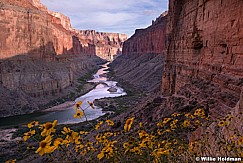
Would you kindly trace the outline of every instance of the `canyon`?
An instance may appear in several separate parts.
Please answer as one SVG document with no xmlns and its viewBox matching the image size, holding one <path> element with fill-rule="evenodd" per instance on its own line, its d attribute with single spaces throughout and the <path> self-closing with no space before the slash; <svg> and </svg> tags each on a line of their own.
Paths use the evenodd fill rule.
<svg viewBox="0 0 243 163">
<path fill-rule="evenodd" d="M 167 16 L 166 12 L 160 15 L 156 20 L 152 22 L 152 25 L 144 29 L 137 29 L 134 34 L 127 40 L 124 43 L 122 51 L 122 55 L 115 60 L 111 63 L 111 68 L 112 68 L 117 79 L 129 83 L 133 87 L 149 93 L 160 90 L 160 88 L 163 68 L 164 56 L 163 52 L 165 47 Z"/>
<path fill-rule="evenodd" d="M 193 113 L 197 109 L 203 109 L 210 118 L 208 126 L 189 128 L 184 128 L 178 124 L 179 131 L 176 138 L 186 142 L 188 146 L 192 142 L 202 138 L 203 133 L 209 132 L 208 142 L 215 145 L 211 148 L 217 154 L 219 147 L 216 143 L 220 139 L 216 138 L 223 135 L 228 139 L 236 129 L 242 137 L 243 87 L 243 21 L 242 16 L 243 0 L 169 0 L 169 11 L 163 13 L 148 27 L 144 29 L 137 29 L 129 39 L 123 34 L 117 34 L 98 32 L 91 30 L 76 30 L 71 27 L 69 19 L 62 14 L 49 11 L 36 0 L 31 0 L 22 2 L 11 0 L 5 0 L 0 5 L 0 14 L 6 17 L 10 15 L 7 20 L 0 18 L 0 25 L 4 32 L 0 32 L 2 38 L 0 46 L 2 59 L 0 63 L 0 98 L 2 106 L 0 115 L 6 116 L 38 110 L 38 104 L 43 104 L 52 97 L 75 90 L 77 79 L 84 76 L 105 60 L 112 60 L 116 58 L 110 65 L 110 71 L 107 76 L 122 84 L 123 88 L 128 88 L 128 96 L 112 99 L 101 99 L 96 103 L 106 106 L 106 111 L 115 112 L 108 115 L 116 124 L 112 127 L 107 128 L 115 131 L 119 129 L 123 130 L 126 118 L 135 117 L 134 123 L 143 122 L 143 126 L 130 131 L 134 136 L 137 131 L 146 128 L 153 133 L 158 133 L 157 123 L 174 113 L 181 113 L 182 118 L 177 121 L 184 121 L 184 113 Z M 229 124 L 230 132 L 226 133 L 226 127 L 219 128 L 218 119 L 225 117 L 231 115 L 232 120 Z M 91 139 L 97 131 L 92 131 L 87 137 Z M 120 136 L 122 142 L 127 138 Z M 102 121 L 107 119 L 101 116 Z M 125 107 L 119 110 L 119 106 Z M 133 92 L 139 91 L 138 95 Z M 16 19 L 18 15 L 22 16 Z"/>
<path fill-rule="evenodd" d="M 39 0 L 18 1 L 14 0 L 1 0 L 0 3 L 0 58 L 0 95 L 1 103 L 0 116 L 7 116 L 33 112 L 40 109 L 40 105 L 44 105 L 55 98 L 59 98 L 70 93 L 70 89 L 75 92 L 76 80 L 93 70 L 98 68 L 98 64 L 102 63 L 106 60 L 112 60 L 121 53 L 123 43 L 127 38 L 126 34 L 98 32 L 94 30 L 79 30 L 73 29 L 70 23 L 70 19 L 64 15 L 60 13 L 49 11 L 45 6 L 41 4 Z"/>
<path fill-rule="evenodd" d="M 206 1 L 200 0 L 195 1 L 189 0 L 169 0 L 169 6 L 168 15 L 162 19 L 161 15 L 158 20 L 166 21 L 166 27 L 156 28 L 156 21 L 153 21 L 152 25 L 146 29 L 140 30 L 136 30 L 135 34 L 124 43 L 123 50 L 123 55 L 118 58 L 114 62 L 113 68 L 116 76 L 122 80 L 126 81 L 131 84 L 138 83 L 137 89 L 148 88 L 153 91 L 129 108 L 127 112 L 123 113 L 115 120 L 119 121 L 123 117 L 127 118 L 132 116 L 136 117 L 137 121 L 142 121 L 151 128 L 163 118 L 177 112 L 192 112 L 198 108 L 203 108 L 207 114 L 214 120 L 230 115 L 235 119 L 241 116 L 239 113 L 243 111 L 243 53 L 242 12 L 243 2 L 239 0 L 228 1 L 220 0 L 210 0 Z M 199 128 L 187 138 L 191 141 L 199 139 L 204 133 L 210 129 L 210 127 L 205 129 Z M 162 59 L 157 65 L 162 65 L 162 69 L 153 74 L 155 67 L 151 66 L 157 61 L 153 61 L 153 53 L 159 53 Z M 242 122 L 236 119 L 230 126 L 237 126 L 238 131 L 242 131 Z M 161 74 L 161 79 L 156 80 L 157 74 Z M 212 128 L 217 127 L 217 123 L 212 123 Z M 221 130 L 216 134 L 220 133 L 224 135 L 225 130 Z M 125 65 L 126 68 L 122 69 L 121 65 Z M 216 129 L 210 132 L 215 134 Z M 212 138 L 211 143 L 216 139 Z"/>
</svg>

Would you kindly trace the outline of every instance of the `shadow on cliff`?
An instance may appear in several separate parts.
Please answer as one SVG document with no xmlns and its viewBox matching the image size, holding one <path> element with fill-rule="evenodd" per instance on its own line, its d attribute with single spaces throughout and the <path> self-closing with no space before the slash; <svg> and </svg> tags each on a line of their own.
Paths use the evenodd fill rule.
<svg viewBox="0 0 243 163">
<path fill-rule="evenodd" d="M 69 90 L 75 91 L 76 87 L 71 85 L 77 78 L 83 76 L 88 73 L 104 61 L 93 53 L 88 56 L 89 52 L 95 53 L 95 47 L 88 44 L 88 46 L 84 48 L 77 37 L 73 37 L 73 48 L 64 50 L 62 54 L 58 55 L 55 50 L 54 44 L 50 41 L 45 45 L 35 49 L 31 50 L 25 54 L 21 54 L 5 59 L 0 59 L 0 116 L 7 116 L 33 112 L 34 111 L 39 110 L 39 106 L 47 103 L 50 101 L 68 94 Z"/>
<path fill-rule="evenodd" d="M 15 60 L 19 60 L 22 58 L 26 59 L 26 57 L 33 61 L 48 61 L 46 62 L 57 61 L 64 59 L 62 58 L 73 57 L 80 57 L 87 56 L 85 57 L 95 56 L 96 54 L 96 50 L 95 45 L 88 43 L 85 45 L 82 44 L 77 36 L 72 36 L 72 41 L 73 43 L 71 48 L 69 49 L 68 49 L 65 47 L 63 47 L 62 52 L 61 54 L 57 54 L 56 49 L 53 42 L 48 42 L 48 43 L 44 45 L 29 51 L 27 53 L 21 54 L 14 54 L 10 56 L 13 56 L 8 58 L 2 59 L 1 58 L 0 63 L 6 60 L 10 60 L 11 61 Z"/>
<path fill-rule="evenodd" d="M 88 55 L 88 56 L 92 55 L 96 55 L 96 50 L 95 45 L 88 43 L 86 44 L 88 45 L 82 45 L 82 44 L 77 36 L 72 36 L 73 45 L 72 48 L 64 52 L 64 54 L 78 55 L 82 54 L 83 55 Z"/>
</svg>

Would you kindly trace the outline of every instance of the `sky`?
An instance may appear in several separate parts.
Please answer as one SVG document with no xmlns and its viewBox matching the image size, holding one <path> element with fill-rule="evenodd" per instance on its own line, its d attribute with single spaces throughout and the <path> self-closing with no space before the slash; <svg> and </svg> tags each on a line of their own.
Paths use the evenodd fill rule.
<svg viewBox="0 0 243 163">
<path fill-rule="evenodd" d="M 40 0 L 49 10 L 62 13 L 70 18 L 72 26 L 76 29 L 85 30 L 95 30 L 101 32 L 109 32 L 122 33 L 126 34 L 130 36 L 134 33 L 135 29 L 148 27 L 161 13 L 167 10 L 168 6 L 168 0 L 67 0 Z"/>
</svg>

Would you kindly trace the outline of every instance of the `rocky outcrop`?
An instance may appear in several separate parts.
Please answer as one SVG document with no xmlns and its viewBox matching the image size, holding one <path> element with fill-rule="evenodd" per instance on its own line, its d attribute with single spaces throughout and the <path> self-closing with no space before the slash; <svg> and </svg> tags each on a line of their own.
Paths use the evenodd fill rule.
<svg viewBox="0 0 243 163">
<path fill-rule="evenodd" d="M 109 60 L 110 61 L 114 59 L 121 54 L 123 45 L 123 42 L 127 39 L 127 35 L 125 34 L 113 33 L 97 32 L 94 30 L 80 30 L 75 32 L 77 32 L 77 37 L 78 37 L 80 42 L 85 46 L 92 45 L 94 46 L 94 51 L 96 55 L 103 59 Z"/>
<path fill-rule="evenodd" d="M 165 43 L 165 39 L 167 17 L 165 13 L 155 20 L 157 21 L 153 21 L 152 25 L 145 29 L 137 29 L 134 35 L 126 41 L 125 40 L 124 45 L 122 51 L 123 54 L 119 57 L 111 64 L 111 68 L 113 69 L 115 74 L 117 78 L 131 84 L 134 88 L 148 92 L 158 91 L 161 83 L 162 72 L 163 66 L 163 52 Z"/>
<path fill-rule="evenodd" d="M 240 99 L 240 95 L 243 84 L 243 39 L 242 26 L 243 24 L 241 10 L 243 6 L 243 2 L 239 0 L 228 1 L 220 0 L 210 0 L 206 1 L 200 0 L 183 0 L 170 0 L 167 34 L 168 40 L 165 56 L 165 65 L 162 82 L 162 91 L 164 95 L 176 95 L 183 96 L 188 99 L 193 99 L 200 103 L 205 108 L 210 109 L 211 115 L 224 115 L 234 107 Z"/>
<path fill-rule="evenodd" d="M 125 42 L 124 45 L 122 52 L 124 54 L 129 54 L 133 53 L 134 54 L 138 54 L 151 53 L 160 54 L 163 52 L 165 44 L 165 39 L 167 16 L 167 14 L 163 13 L 160 17 L 155 20 L 157 21 L 153 21 L 152 25 L 145 29 L 138 29 L 136 30 L 134 35 Z"/>
</svg>

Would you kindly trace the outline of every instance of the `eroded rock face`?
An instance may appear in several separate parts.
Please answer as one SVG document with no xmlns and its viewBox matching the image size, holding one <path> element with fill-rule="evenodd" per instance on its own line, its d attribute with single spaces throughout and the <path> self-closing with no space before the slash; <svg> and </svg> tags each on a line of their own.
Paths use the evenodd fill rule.
<svg viewBox="0 0 243 163">
<path fill-rule="evenodd" d="M 211 0 L 205 1 L 199 0 L 195 1 L 191 0 L 182 1 L 178 0 L 170 0 L 167 34 L 168 40 L 166 49 L 165 64 L 164 72 L 162 82 L 162 91 L 164 95 L 169 95 L 174 94 L 181 95 L 189 99 L 194 99 L 204 106 L 205 108 L 209 108 L 212 115 L 224 115 L 234 107 L 240 99 L 241 88 L 243 85 L 243 24 L 241 11 L 243 6 L 243 1 L 237 0 L 228 1 L 220 0 Z"/>
<path fill-rule="evenodd" d="M 166 25 L 167 21 L 166 14 L 163 14 L 153 22 L 152 25 L 145 29 L 137 29 L 134 35 L 126 41 L 124 43 L 122 51 L 123 55 L 117 58 L 111 65 L 117 78 L 122 80 L 132 85 L 134 88 L 148 92 L 158 91 L 160 86 L 162 74 L 163 64 L 163 53 L 165 42 Z"/>
<path fill-rule="evenodd" d="M 153 53 L 160 54 L 163 52 L 165 44 L 165 38 L 166 28 L 167 18 L 166 14 L 163 13 L 156 21 L 153 21 L 153 24 L 147 28 L 145 29 L 138 29 L 134 32 L 136 33 L 124 43 L 123 50 L 122 49 L 123 54 L 132 54 L 130 53 L 136 54 Z"/>
<path fill-rule="evenodd" d="M 55 97 L 60 97 L 63 93 L 63 91 L 73 85 L 78 76 L 80 77 L 91 70 L 98 67 L 96 66 L 103 61 L 100 58 L 111 60 L 113 56 L 119 54 L 123 43 L 126 39 L 126 35 L 114 33 L 104 33 L 92 31 L 80 31 L 73 29 L 70 23 L 70 19 L 64 15 L 60 13 L 49 11 L 45 6 L 41 4 L 39 0 L 1 0 L 0 5 L 0 90 L 6 92 L 0 95 L 1 104 L 0 111 L 0 116 L 7 116 L 21 114 L 33 111 L 39 109 L 37 105 L 48 103 L 46 100 L 41 101 L 37 100 L 48 95 L 48 99 L 52 99 Z M 21 99 L 16 101 L 13 99 Z M 99 59 L 96 55 L 100 57 Z"/>
<path fill-rule="evenodd" d="M 48 61 L 53 61 L 56 54 L 64 54 L 73 47 L 72 38 L 70 31 L 68 31 L 61 25 L 57 23 L 60 19 L 51 15 L 46 11 L 41 10 L 37 8 L 30 3 L 28 5 L 22 6 L 22 4 L 15 4 L 4 2 L 0 10 L 0 16 L 1 14 L 0 23 L 1 29 L 0 36 L 1 40 L 0 46 L 1 52 L 0 59 L 4 59 L 12 57 L 18 55 L 24 55 L 28 54 L 37 59 L 40 59 Z M 24 3 L 28 4 L 28 1 Z"/>
<path fill-rule="evenodd" d="M 77 38 L 78 36 L 80 42 L 85 46 L 87 46 L 91 44 L 94 46 L 94 50 L 96 55 L 103 59 L 109 60 L 110 61 L 114 59 L 121 54 L 123 45 L 123 42 L 127 40 L 127 36 L 126 34 L 112 33 L 101 32 L 97 32 L 94 30 L 80 30 L 75 32 L 79 33 L 77 34 Z"/>
<path fill-rule="evenodd" d="M 0 45 L 1 52 L 0 59 L 10 58 L 16 55 L 24 54 L 28 54 L 39 59 L 40 58 L 44 60 L 53 61 L 54 59 L 54 55 L 68 54 L 97 55 L 104 59 L 112 60 L 113 56 L 121 53 L 122 44 L 127 38 L 126 34 L 96 32 L 91 30 L 83 31 L 74 30 L 71 26 L 69 18 L 60 13 L 50 11 L 37 0 L 31 0 L 20 3 L 20 1 L 8 0 L 3 0 L 0 7 L 0 28 L 1 26 L 0 36 L 1 40 Z"/>
</svg>

